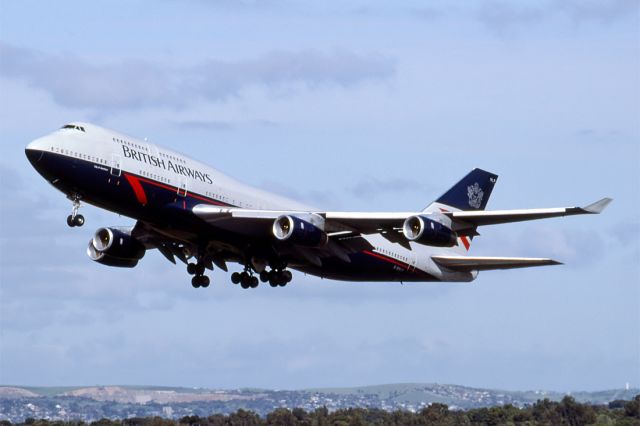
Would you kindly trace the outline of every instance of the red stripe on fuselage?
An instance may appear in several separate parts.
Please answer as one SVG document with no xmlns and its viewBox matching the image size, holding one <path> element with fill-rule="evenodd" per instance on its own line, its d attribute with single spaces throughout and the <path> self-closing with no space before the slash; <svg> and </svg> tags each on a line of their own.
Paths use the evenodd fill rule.
<svg viewBox="0 0 640 426">
<path fill-rule="evenodd" d="M 362 252 L 368 255 L 388 262 L 399 266 L 407 270 L 409 269 L 409 266 L 405 264 L 399 262 L 394 259 L 368 250 L 365 250 Z"/>
<path fill-rule="evenodd" d="M 154 180 L 153 180 L 138 176 L 136 176 L 137 179 L 143 182 L 151 184 L 155 186 L 163 188 L 169 190 L 178 192 L 176 187 L 172 187 L 168 185 L 163 184 Z"/>
<path fill-rule="evenodd" d="M 466 236 L 461 236 L 460 239 L 468 252 L 469 248 L 470 250 L 470 242 Z"/>
<path fill-rule="evenodd" d="M 462 236 L 460 237 L 459 237 L 465 247 L 467 251 L 470 249 L 470 241 L 466 236 Z M 448 210 L 441 208 L 440 209 L 441 211 L 446 213 L 450 212 Z"/>
<path fill-rule="evenodd" d="M 136 179 L 143 182 L 148 183 L 161 188 L 176 192 L 177 194 L 178 189 L 177 187 L 173 187 L 150 179 L 138 176 L 135 176 L 135 180 Z M 193 193 L 187 192 L 187 197 L 191 197 L 194 198 L 199 199 L 208 203 L 222 206 L 226 206 L 229 204 L 222 203 L 216 200 L 202 196 Z M 127 180 L 129 175 L 131 174 L 125 173 L 125 176 L 127 176 Z"/>
<path fill-rule="evenodd" d="M 143 206 L 147 204 L 148 200 L 145 191 L 137 177 L 134 176 L 127 173 L 124 173 L 125 177 L 131 186 L 137 199 Z"/>
</svg>

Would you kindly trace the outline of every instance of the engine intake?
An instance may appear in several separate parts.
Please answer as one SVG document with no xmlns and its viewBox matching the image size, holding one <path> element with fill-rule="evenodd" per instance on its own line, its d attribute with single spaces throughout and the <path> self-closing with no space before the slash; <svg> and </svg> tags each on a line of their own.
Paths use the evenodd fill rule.
<svg viewBox="0 0 640 426">
<path fill-rule="evenodd" d="M 108 266 L 133 268 L 144 255 L 146 251 L 144 245 L 128 233 L 116 228 L 101 228 L 96 231 L 94 236 L 90 241 L 87 250 L 87 255 L 94 261 Z"/>
<path fill-rule="evenodd" d="M 328 240 L 327 235 L 324 230 L 308 221 L 302 219 L 298 217 L 289 215 L 284 215 L 279 217 L 274 221 L 273 228 L 273 233 L 276 238 L 281 241 L 286 241 L 298 245 L 308 247 L 319 247 L 325 245 Z M 323 219 L 319 217 L 318 222 L 322 223 Z M 313 221 L 315 218 L 311 218 Z"/>
<path fill-rule="evenodd" d="M 421 244 L 439 247 L 451 247 L 457 245 L 457 233 L 441 223 L 424 216 L 409 216 L 405 221 L 402 228 L 402 232 L 407 240 L 416 242 Z"/>
</svg>

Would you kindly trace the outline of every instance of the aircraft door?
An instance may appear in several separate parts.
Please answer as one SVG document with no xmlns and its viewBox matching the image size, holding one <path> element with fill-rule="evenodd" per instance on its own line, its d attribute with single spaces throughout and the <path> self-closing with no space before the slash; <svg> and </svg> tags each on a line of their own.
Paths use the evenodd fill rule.
<svg viewBox="0 0 640 426">
<path fill-rule="evenodd" d="M 413 252 L 410 256 L 410 266 L 409 270 L 414 272 L 417 266 L 417 255 L 414 253 Z"/>
<path fill-rule="evenodd" d="M 116 154 L 112 154 L 111 159 L 111 167 L 110 169 L 111 175 L 116 176 L 120 176 L 121 174 L 121 158 L 120 156 Z"/>
<path fill-rule="evenodd" d="M 182 197 L 186 197 L 187 193 L 187 181 L 186 177 L 181 177 L 179 183 L 177 191 L 178 196 Z"/>
<path fill-rule="evenodd" d="M 149 153 L 153 156 L 157 158 L 159 158 L 159 152 L 157 146 L 154 145 L 150 143 L 147 143 L 147 148 Z"/>
</svg>

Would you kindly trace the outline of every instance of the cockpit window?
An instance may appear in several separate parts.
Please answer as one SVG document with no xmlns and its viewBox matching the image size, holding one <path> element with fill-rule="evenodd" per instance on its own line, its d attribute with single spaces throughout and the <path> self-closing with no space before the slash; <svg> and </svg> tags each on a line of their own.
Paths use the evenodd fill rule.
<svg viewBox="0 0 640 426">
<path fill-rule="evenodd" d="M 84 132 L 86 132 L 85 131 L 84 127 L 76 125 L 71 124 L 67 124 L 62 127 L 62 129 L 73 129 L 78 130 Z"/>
</svg>

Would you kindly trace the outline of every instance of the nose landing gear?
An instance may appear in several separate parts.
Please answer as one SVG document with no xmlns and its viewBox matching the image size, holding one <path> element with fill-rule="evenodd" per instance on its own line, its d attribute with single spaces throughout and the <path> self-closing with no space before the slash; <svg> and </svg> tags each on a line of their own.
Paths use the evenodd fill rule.
<svg viewBox="0 0 640 426">
<path fill-rule="evenodd" d="M 84 225 L 85 221 L 84 216 L 80 214 L 78 214 L 78 210 L 81 206 L 80 199 L 82 198 L 76 194 L 70 197 L 73 204 L 72 213 L 67 218 L 67 225 L 70 227 L 80 227 Z"/>
</svg>

